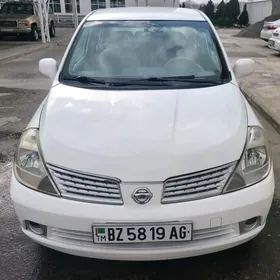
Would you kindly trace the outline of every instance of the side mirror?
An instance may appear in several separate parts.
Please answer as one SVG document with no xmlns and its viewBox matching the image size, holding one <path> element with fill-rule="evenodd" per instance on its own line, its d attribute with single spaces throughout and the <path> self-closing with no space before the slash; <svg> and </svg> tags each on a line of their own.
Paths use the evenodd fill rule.
<svg viewBox="0 0 280 280">
<path fill-rule="evenodd" d="M 233 72 L 234 72 L 236 78 L 239 79 L 249 75 L 253 73 L 255 68 L 255 64 L 254 60 L 250 59 L 238 59 L 235 64 L 233 68 Z"/>
<path fill-rule="evenodd" d="M 40 73 L 49 78 L 54 79 L 56 75 L 58 66 L 57 65 L 57 61 L 55 59 L 51 58 L 44 58 L 46 59 L 41 59 L 39 62 L 39 69 Z"/>
</svg>

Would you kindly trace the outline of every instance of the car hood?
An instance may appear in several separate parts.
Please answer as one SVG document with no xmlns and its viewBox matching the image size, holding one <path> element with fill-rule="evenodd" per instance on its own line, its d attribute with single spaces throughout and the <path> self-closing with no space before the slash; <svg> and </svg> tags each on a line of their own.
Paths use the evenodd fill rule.
<svg viewBox="0 0 280 280">
<path fill-rule="evenodd" d="M 169 177 L 201 170 L 225 164 L 239 159 L 244 148 L 247 131 L 247 115 L 245 103 L 239 89 L 234 85 L 230 83 L 222 85 L 195 89 L 130 91 L 82 89 L 59 84 L 51 89 L 41 114 L 39 136 L 43 155 L 46 162 L 58 166 L 90 173 L 115 177 L 123 181 L 137 182 L 162 181 Z"/>
</svg>

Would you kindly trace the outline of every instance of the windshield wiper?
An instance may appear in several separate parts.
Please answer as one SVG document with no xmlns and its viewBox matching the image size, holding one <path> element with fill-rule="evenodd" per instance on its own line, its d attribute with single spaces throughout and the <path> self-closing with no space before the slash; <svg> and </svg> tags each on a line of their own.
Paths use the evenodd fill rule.
<svg viewBox="0 0 280 280">
<path fill-rule="evenodd" d="M 67 77 L 62 77 L 63 80 L 76 81 L 86 84 L 97 84 L 104 85 L 110 87 L 127 86 L 131 86 L 135 85 L 144 86 L 150 85 L 155 86 L 170 86 L 170 84 L 162 83 L 162 80 L 157 80 L 156 82 L 158 83 L 147 83 L 147 80 L 145 79 L 121 81 L 122 82 L 107 81 L 100 79 L 93 78 L 84 76 L 70 77 L 69 77 L 65 76 Z"/>
<path fill-rule="evenodd" d="M 124 86 L 128 85 L 128 83 L 120 82 L 116 82 L 106 81 L 102 79 L 93 78 L 85 76 L 78 76 L 76 77 L 63 77 L 64 80 L 78 81 L 78 82 L 86 84 L 95 84 L 104 85 L 108 87 L 113 86 Z"/>
<path fill-rule="evenodd" d="M 152 77 L 144 78 L 135 80 L 133 80 L 137 82 L 138 81 L 173 81 L 178 79 L 178 80 L 182 78 L 194 79 L 196 77 L 193 75 L 189 75 L 191 76 L 182 76 L 166 77 Z"/>
<path fill-rule="evenodd" d="M 180 76 L 162 77 L 151 77 L 135 80 L 134 81 L 138 82 L 143 81 L 158 82 L 162 81 L 163 82 L 169 81 L 178 82 L 199 83 L 208 84 L 221 84 L 224 82 L 220 80 L 211 80 L 203 78 L 197 78 L 193 75 L 188 75 L 190 76 Z"/>
<path fill-rule="evenodd" d="M 133 79 L 121 81 L 108 81 L 101 79 L 84 76 L 71 77 L 71 76 L 62 77 L 63 80 L 76 81 L 85 84 L 92 84 L 103 85 L 107 87 L 136 86 L 172 86 L 171 82 L 190 83 L 205 84 L 218 85 L 224 82 L 221 80 L 211 80 L 203 78 L 196 78 L 193 74 L 188 76 L 181 76 L 159 77 L 152 77 L 137 79 Z"/>
<path fill-rule="evenodd" d="M 63 80 L 76 81 L 81 82 L 79 83 L 92 84 L 99 84 L 106 85 L 107 83 L 107 82 L 101 79 L 97 79 L 84 76 L 79 76 L 75 77 L 63 77 Z"/>
</svg>

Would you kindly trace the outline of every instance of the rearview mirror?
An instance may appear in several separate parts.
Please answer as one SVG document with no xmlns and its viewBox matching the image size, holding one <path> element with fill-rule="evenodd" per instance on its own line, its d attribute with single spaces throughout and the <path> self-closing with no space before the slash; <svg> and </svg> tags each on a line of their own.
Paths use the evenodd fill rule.
<svg viewBox="0 0 280 280">
<path fill-rule="evenodd" d="M 57 61 L 55 59 L 51 58 L 44 58 L 46 59 L 41 59 L 39 62 L 39 69 L 40 73 L 47 77 L 52 79 L 55 78 L 57 71 Z"/>
<path fill-rule="evenodd" d="M 238 59 L 235 64 L 233 68 L 234 73 L 236 78 L 239 79 L 249 75 L 253 73 L 254 72 L 255 64 L 254 60 L 250 59 Z"/>
</svg>

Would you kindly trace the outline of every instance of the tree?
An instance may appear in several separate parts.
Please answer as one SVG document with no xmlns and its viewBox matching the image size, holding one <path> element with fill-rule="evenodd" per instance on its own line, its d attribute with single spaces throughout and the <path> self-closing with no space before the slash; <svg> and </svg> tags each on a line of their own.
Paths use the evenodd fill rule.
<svg viewBox="0 0 280 280">
<path fill-rule="evenodd" d="M 276 14 L 274 15 L 279 15 L 280 13 L 280 0 L 272 0 L 272 10 L 271 14 L 273 15 Z"/>
<path fill-rule="evenodd" d="M 214 10 L 215 8 L 213 3 L 212 0 L 209 0 L 207 4 L 204 9 L 204 13 L 211 19 L 213 19 L 215 14 L 214 15 Z"/>
<path fill-rule="evenodd" d="M 225 15 L 226 17 L 233 21 L 233 23 L 237 23 L 238 16 L 240 15 L 240 10 L 239 1 L 237 0 L 231 0 L 226 4 Z"/>
<path fill-rule="evenodd" d="M 243 8 L 243 10 L 240 16 L 239 15 L 238 23 L 240 27 L 245 26 L 247 26 L 249 23 L 249 18 L 247 8 L 247 4 L 245 4 Z"/>
<path fill-rule="evenodd" d="M 185 2 L 182 3 L 182 8 L 185 8 Z"/>
<path fill-rule="evenodd" d="M 206 6 L 202 4 L 199 6 L 199 10 L 203 12 L 205 11 L 205 8 Z"/>
<path fill-rule="evenodd" d="M 226 4 L 225 4 L 224 0 L 223 0 L 218 4 L 217 9 L 215 15 L 215 16 L 217 19 L 221 19 L 225 17 L 226 8 Z"/>
</svg>

